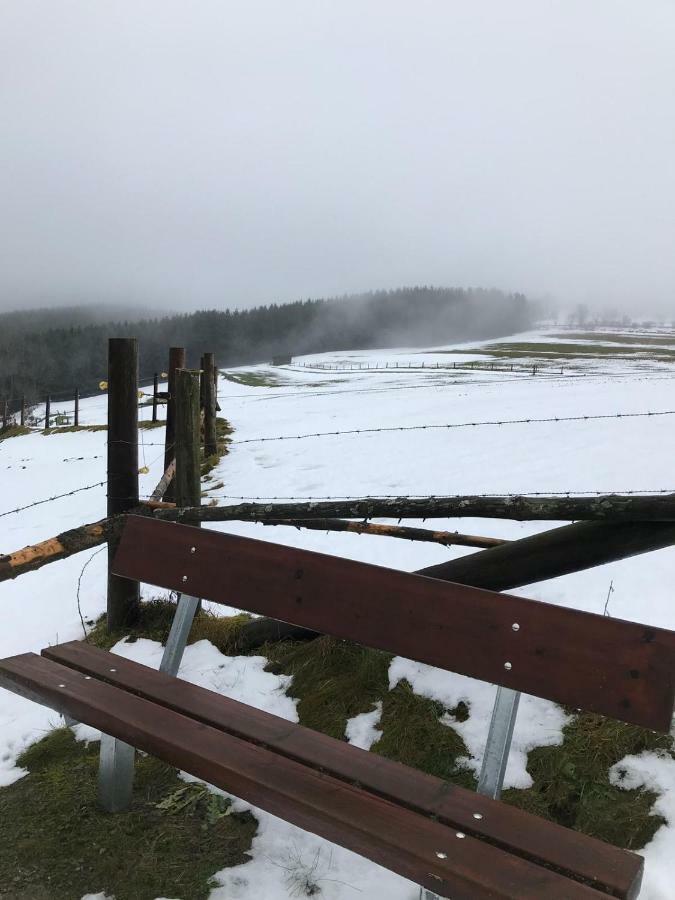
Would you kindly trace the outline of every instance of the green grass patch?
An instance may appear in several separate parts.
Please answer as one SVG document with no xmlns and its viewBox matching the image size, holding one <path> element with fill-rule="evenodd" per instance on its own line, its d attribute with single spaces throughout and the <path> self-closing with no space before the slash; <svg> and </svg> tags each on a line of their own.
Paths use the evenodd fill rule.
<svg viewBox="0 0 675 900">
<path fill-rule="evenodd" d="M 476 789 L 476 780 L 472 772 L 457 760 L 469 755 L 461 736 L 451 727 L 441 722 L 441 717 L 450 712 L 437 702 L 415 694 L 407 681 L 401 681 L 384 697 L 380 727 L 383 733 L 378 742 L 373 745 L 372 751 L 469 789 Z"/>
<path fill-rule="evenodd" d="M 388 670 L 391 656 L 385 653 L 364 648 L 352 643 L 327 637 L 321 637 L 307 642 L 284 641 L 263 646 L 258 652 L 269 659 L 268 671 L 293 675 L 292 685 L 287 693 L 298 700 L 298 712 L 301 723 L 338 739 L 344 739 L 347 719 L 372 710 L 374 704 L 388 692 Z"/>
<path fill-rule="evenodd" d="M 570 332 L 552 335 L 552 337 L 559 338 L 563 340 L 572 338 L 577 340 L 596 341 L 603 341 L 627 345 L 647 345 L 659 347 L 673 347 L 675 344 L 675 334 L 664 334 L 660 336 L 646 335 L 632 335 L 593 331 L 591 332 Z"/>
<path fill-rule="evenodd" d="M 569 359 L 620 359 L 627 360 L 644 358 L 660 361 L 675 361 L 675 348 L 653 347 L 608 346 L 600 344 L 558 343 L 534 342 L 517 342 L 513 343 L 497 343 L 478 348 L 448 350 L 439 352 L 454 354 L 476 353 L 497 359 L 538 359 L 559 361 Z M 471 362 L 460 364 L 464 367 L 471 366 Z"/>
<path fill-rule="evenodd" d="M 529 790 L 506 790 L 503 799 L 507 802 L 565 826 L 629 849 L 640 849 L 648 843 L 665 820 L 651 813 L 656 794 L 645 790 L 623 790 L 609 782 L 609 769 L 626 756 L 647 751 L 672 751 L 672 740 L 669 736 L 589 713 L 583 713 L 573 719 L 564 729 L 562 746 L 536 748 L 528 756 L 528 770 L 535 782 Z"/>
<path fill-rule="evenodd" d="M 226 373 L 223 375 L 228 381 L 250 387 L 274 387 L 285 383 L 284 379 L 273 373 L 263 372 Z"/>
<path fill-rule="evenodd" d="M 0 430 L 0 441 L 14 437 L 26 435 L 32 433 L 31 429 L 25 426 L 18 425 L 14 425 Z"/>
<path fill-rule="evenodd" d="M 216 420 L 216 431 L 217 453 L 205 457 L 202 449 L 201 474 L 202 478 L 209 475 L 212 470 L 217 466 L 221 458 L 225 456 L 229 451 L 229 445 L 231 441 L 231 436 L 234 430 L 230 423 L 224 418 L 218 417 Z"/>
<path fill-rule="evenodd" d="M 143 637 L 165 645 L 176 610 L 176 602 L 163 598 L 154 598 L 141 603 L 139 618 L 134 627 L 108 632 L 105 614 L 98 619 L 87 636 L 88 642 L 102 649 L 108 650 L 125 637 L 131 643 Z M 238 634 L 243 624 L 252 618 L 245 613 L 234 616 L 221 616 L 202 610 L 195 618 L 188 640 L 189 644 L 206 638 L 224 654 L 238 653 Z"/>
<path fill-rule="evenodd" d="M 76 742 L 70 730 L 60 728 L 29 748 L 18 761 L 30 774 L 0 791 L 0 884 L 9 888 L 8 898 L 70 900 L 101 891 L 120 900 L 153 900 L 157 897 L 179 897 L 191 900 L 207 900 L 212 876 L 223 867 L 244 863 L 257 827 L 251 814 L 230 814 L 229 802 L 207 792 L 203 785 L 186 785 L 172 768 L 151 757 L 139 756 L 136 762 L 134 799 L 128 811 L 112 815 L 98 810 L 96 795 L 99 745 Z"/>
<path fill-rule="evenodd" d="M 95 425 L 83 425 L 55 426 L 42 430 L 42 434 L 46 436 L 55 434 L 59 434 L 75 432 L 92 432 L 107 431 L 107 425 L 103 424 L 97 424 Z"/>
</svg>

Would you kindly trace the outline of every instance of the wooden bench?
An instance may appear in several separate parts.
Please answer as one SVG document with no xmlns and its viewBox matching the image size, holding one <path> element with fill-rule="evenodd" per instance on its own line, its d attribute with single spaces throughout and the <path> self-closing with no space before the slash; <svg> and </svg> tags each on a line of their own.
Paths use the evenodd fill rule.
<svg viewBox="0 0 675 900">
<path fill-rule="evenodd" d="M 641 857 L 298 725 L 78 641 L 0 661 L 0 685 L 99 729 L 120 742 L 102 778 L 120 777 L 123 747 L 134 747 L 156 756 L 298 826 L 349 849 L 421 885 L 425 896 L 469 900 L 493 898 L 565 900 L 638 897 L 643 863 Z M 126 523 L 112 570 L 118 575 L 183 592 L 162 667 L 176 672 L 198 597 L 259 613 L 500 685 L 509 693 L 519 690 L 665 732 L 670 729 L 675 697 L 675 633 L 663 630 L 265 542 L 132 516 Z M 511 736 L 502 741 L 499 765 L 502 777 Z"/>
</svg>

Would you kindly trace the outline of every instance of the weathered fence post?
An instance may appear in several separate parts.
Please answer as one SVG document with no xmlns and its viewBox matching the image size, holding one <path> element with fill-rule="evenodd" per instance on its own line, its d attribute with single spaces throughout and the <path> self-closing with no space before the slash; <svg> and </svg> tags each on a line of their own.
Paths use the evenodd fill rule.
<svg viewBox="0 0 675 900">
<path fill-rule="evenodd" d="M 152 412 L 152 423 L 157 422 L 158 418 L 158 373 L 155 371 L 153 379 L 153 389 Z"/>
<path fill-rule="evenodd" d="M 74 403 L 74 423 L 75 427 L 79 427 L 79 407 L 80 395 L 79 388 L 76 388 L 75 392 Z"/>
<path fill-rule="evenodd" d="M 25 397 L 23 396 L 21 397 L 20 418 L 20 423 L 21 427 L 24 427 L 25 423 L 26 404 Z"/>
<path fill-rule="evenodd" d="M 171 347 L 169 353 L 169 358 L 166 415 L 165 449 L 164 468 L 165 472 L 175 456 L 175 447 L 176 387 L 176 370 L 185 368 L 186 351 L 181 347 Z M 169 502 L 175 500 L 175 484 L 172 480 L 167 489 L 164 499 Z"/>
<path fill-rule="evenodd" d="M 215 386 L 214 372 L 215 366 L 213 353 L 205 353 L 203 357 L 202 382 L 202 402 L 204 410 L 204 456 L 208 457 L 217 454 L 216 409 Z"/>
<path fill-rule="evenodd" d="M 109 342 L 108 369 L 108 437 L 107 514 L 110 516 L 125 512 L 138 504 L 138 350 L 136 338 L 111 338 Z M 108 579 L 107 612 L 107 626 L 109 631 L 126 627 L 137 619 L 140 603 L 138 583 L 133 581 L 109 574 Z M 115 542 L 108 541 L 109 569 L 116 550 Z"/>
<path fill-rule="evenodd" d="M 108 344 L 108 452 L 107 511 L 109 516 L 124 512 L 138 503 L 138 350 L 136 338 L 111 338 Z M 98 788 L 99 803 L 107 812 L 116 812 L 127 808 L 131 800 L 133 784 L 135 750 L 131 745 L 103 733 L 101 737 Z M 128 626 L 137 618 L 140 605 L 139 583 L 110 574 L 110 566 L 116 550 L 116 541 L 108 540 L 108 567 L 107 627 L 109 631 Z"/>
<path fill-rule="evenodd" d="M 200 416 L 200 372 L 181 369 L 176 372 L 176 470 L 175 478 L 177 506 L 201 505 L 201 490 L 199 446 Z M 160 666 L 160 670 L 174 676 L 177 674 L 194 618 L 201 605 L 200 599 L 184 592 L 180 597 Z"/>
<path fill-rule="evenodd" d="M 175 445 L 176 473 L 175 480 L 175 500 L 178 507 L 194 506 L 199 506 L 201 501 L 200 460 L 199 454 L 200 412 L 200 371 L 181 369 L 176 372 L 175 381 L 176 400 Z"/>
<path fill-rule="evenodd" d="M 51 395 L 47 395 L 46 399 L 45 410 L 45 428 L 48 429 L 50 428 L 51 411 Z"/>
</svg>

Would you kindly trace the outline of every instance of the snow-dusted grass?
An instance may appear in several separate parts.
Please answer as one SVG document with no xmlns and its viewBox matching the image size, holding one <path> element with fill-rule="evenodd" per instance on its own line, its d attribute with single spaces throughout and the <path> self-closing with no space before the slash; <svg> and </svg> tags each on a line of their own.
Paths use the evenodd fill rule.
<svg viewBox="0 0 675 900">
<path fill-rule="evenodd" d="M 281 368 L 262 366 L 236 369 L 237 381 L 221 381 L 219 403 L 236 430 L 229 455 L 214 469 L 211 496 L 224 504 L 228 497 L 284 497 L 675 489 L 672 460 L 675 417 L 500 426 L 329 437 L 308 440 L 240 444 L 244 439 L 320 431 L 672 409 L 675 405 L 672 364 L 645 356 L 628 360 L 614 354 L 576 359 L 569 374 L 490 371 L 490 341 L 448 347 L 320 354 Z M 361 693 L 353 698 L 338 677 L 313 678 L 316 660 L 307 664 L 307 649 L 269 648 L 272 673 L 250 657 L 226 657 L 202 641 L 187 655 L 183 674 L 207 686 L 386 753 L 403 752 L 406 760 L 436 771 L 442 762 L 413 739 L 405 745 L 395 727 L 404 714 L 414 715 L 417 729 L 443 749 L 447 774 L 471 784 L 479 765 L 494 688 L 399 659 L 364 658 L 355 669 Z M 675 851 L 674 764 L 668 753 L 633 733 L 602 731 L 602 742 L 628 758 L 599 754 L 589 736 L 604 725 L 572 717 L 548 701 L 523 697 L 507 778 L 508 798 L 550 815 L 572 815 L 579 778 L 590 779 L 609 822 L 614 803 L 620 823 L 636 809 L 641 827 L 654 799 L 655 834 L 645 849 L 647 874 L 640 900 L 671 900 Z M 343 900 L 356 894 L 416 900 L 416 889 L 402 879 L 257 810 L 259 829 L 252 846 L 252 861 L 220 872 L 213 897 L 284 900 L 312 879 L 328 900 Z M 601 613 L 611 584 L 610 615 L 675 629 L 671 587 L 675 577 L 675 549 L 666 550 L 520 589 L 518 594 Z M 0 443 L 0 512 L 105 479 L 105 431 L 21 436 Z M 0 585 L 0 656 L 34 649 L 82 635 L 76 595 L 78 577 L 88 553 Z M 218 529 L 410 570 L 474 551 L 363 536 L 267 527 L 250 523 L 220 523 Z M 105 514 L 104 486 L 10 516 L 0 518 L 0 552 L 7 552 Z M 0 696 L 0 784 L 23 777 L 15 763 L 20 753 L 53 726 L 53 713 L 3 692 Z M 433 523 L 448 529 L 515 539 L 557 525 L 462 519 Z M 90 622 L 104 610 L 105 554 L 100 553 L 87 568 L 81 584 L 82 614 Z M 161 431 L 143 432 L 141 458 L 150 474 L 141 476 L 142 492 L 148 494 L 162 473 Z M 541 332 L 514 336 L 503 344 L 578 343 L 582 354 L 585 340 L 557 330 L 553 338 Z M 101 424 L 105 415 L 105 397 L 82 400 L 82 424 Z M 154 664 L 160 651 L 158 643 L 139 641 L 116 648 Z M 422 369 L 348 367 L 388 362 L 427 366 Z M 340 366 L 340 372 L 302 367 L 305 362 Z M 476 362 L 477 369 L 452 369 L 452 362 Z M 561 800 L 546 806 L 546 784 Z M 145 587 L 146 597 L 162 593 Z"/>
</svg>

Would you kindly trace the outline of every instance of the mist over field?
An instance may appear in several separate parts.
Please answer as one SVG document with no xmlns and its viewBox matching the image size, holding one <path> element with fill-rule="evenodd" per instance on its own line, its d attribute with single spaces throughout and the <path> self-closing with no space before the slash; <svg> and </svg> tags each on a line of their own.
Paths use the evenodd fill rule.
<svg viewBox="0 0 675 900">
<path fill-rule="evenodd" d="M 207 308 L 233 308 L 421 284 L 495 287 L 564 305 L 610 306 L 638 315 L 670 315 L 675 294 L 675 182 L 672 86 L 675 81 L 675 7 L 667 0 L 609 0 L 440 2 L 272 2 L 188 4 L 179 0 L 107 4 L 23 0 L 0 8 L 0 231 L 0 310 L 83 304 L 114 304 L 169 313 Z"/>
</svg>

